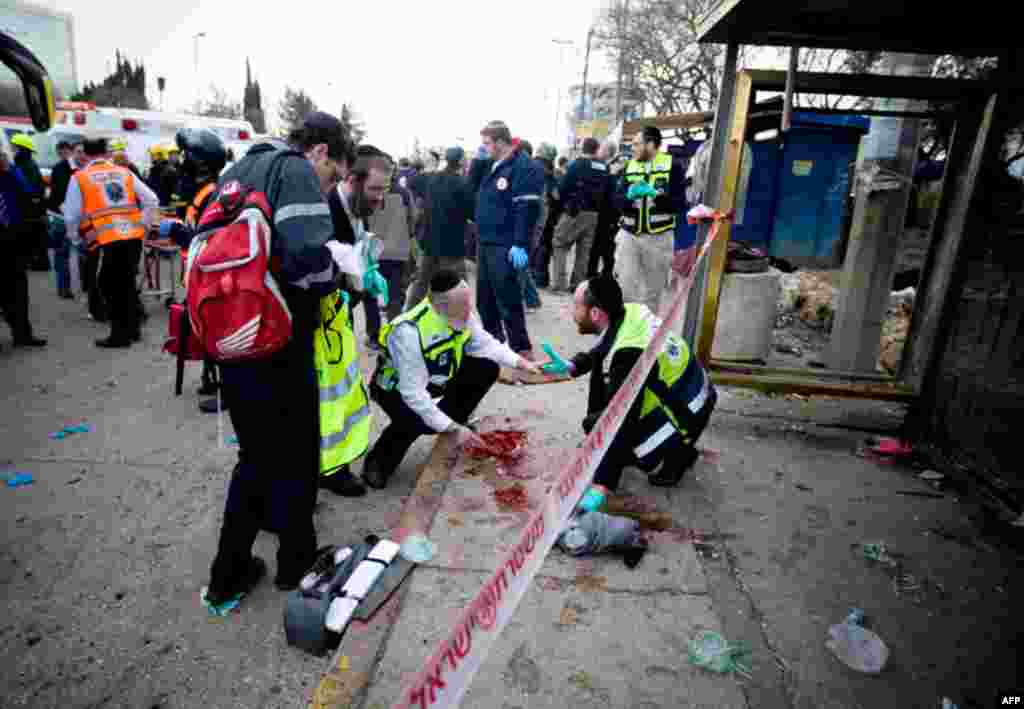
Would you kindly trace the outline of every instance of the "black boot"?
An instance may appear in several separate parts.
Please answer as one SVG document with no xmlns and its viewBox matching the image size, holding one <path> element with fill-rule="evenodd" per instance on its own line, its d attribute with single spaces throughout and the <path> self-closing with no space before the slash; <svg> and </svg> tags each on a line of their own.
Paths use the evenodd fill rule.
<svg viewBox="0 0 1024 709">
<path fill-rule="evenodd" d="M 359 497 L 364 496 L 367 492 L 365 485 L 356 478 L 351 472 L 348 465 L 345 465 L 336 472 L 328 476 L 320 475 L 318 483 L 320 488 L 328 490 L 340 496 L 347 497 Z"/>
<path fill-rule="evenodd" d="M 650 484 L 659 487 L 671 487 L 677 485 L 682 479 L 687 471 L 689 471 L 699 458 L 699 453 L 696 448 L 691 447 L 681 452 L 679 461 L 665 461 L 657 472 L 648 477 Z"/>
</svg>

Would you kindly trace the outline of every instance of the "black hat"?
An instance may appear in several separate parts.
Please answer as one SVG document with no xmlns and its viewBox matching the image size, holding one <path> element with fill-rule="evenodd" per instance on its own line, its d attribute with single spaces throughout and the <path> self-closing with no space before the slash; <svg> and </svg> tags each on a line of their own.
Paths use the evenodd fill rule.
<svg viewBox="0 0 1024 709">
<path fill-rule="evenodd" d="M 613 319 L 624 310 L 623 294 L 620 286 L 614 277 L 608 274 L 604 274 L 588 280 L 587 290 L 593 301 Z"/>
<path fill-rule="evenodd" d="M 342 122 L 333 115 L 320 111 L 314 111 L 307 115 L 303 122 L 303 127 L 312 139 L 312 143 L 323 143 L 327 145 L 327 153 L 330 158 L 336 160 L 349 160 L 352 156 L 352 148 L 349 133 Z"/>
<path fill-rule="evenodd" d="M 643 134 L 644 142 L 653 142 L 658 145 L 660 145 L 662 141 L 662 134 L 659 128 L 652 125 L 648 125 L 643 128 Z"/>
</svg>

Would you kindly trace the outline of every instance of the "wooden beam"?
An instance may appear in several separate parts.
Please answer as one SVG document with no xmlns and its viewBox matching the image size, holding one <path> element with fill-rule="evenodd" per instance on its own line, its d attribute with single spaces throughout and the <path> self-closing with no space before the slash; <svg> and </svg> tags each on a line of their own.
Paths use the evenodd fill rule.
<svg viewBox="0 0 1024 709">
<path fill-rule="evenodd" d="M 700 127 L 709 123 L 714 119 L 714 112 L 702 112 L 675 114 L 666 114 L 643 119 L 634 120 L 625 122 L 623 126 L 623 141 L 642 130 L 644 126 L 654 125 L 662 129 L 687 129 Z"/>
<path fill-rule="evenodd" d="M 721 198 L 716 205 L 710 205 L 724 212 L 735 210 L 747 124 L 753 97 L 753 83 L 751 74 L 744 70 L 737 77 L 732 121 L 725 152 L 724 169 Z M 705 287 L 704 308 L 700 336 L 697 346 L 698 357 L 701 362 L 710 362 L 719 309 L 721 289 L 729 241 L 731 237 L 732 223 L 725 220 L 720 226 L 719 236 L 712 246 L 708 261 L 708 273 Z"/>
<path fill-rule="evenodd" d="M 949 164 L 943 178 L 941 202 L 932 229 L 932 238 L 922 271 L 921 286 L 916 300 L 901 369 L 901 378 L 916 388 L 923 389 L 928 373 L 944 342 L 942 321 L 948 309 L 955 307 L 958 293 L 953 287 L 954 274 L 960 264 L 966 240 L 972 203 L 975 199 L 975 189 L 985 156 L 985 144 L 992 127 L 996 101 L 993 96 L 980 119 L 967 117 L 957 123 L 954 133 Z"/>
<path fill-rule="evenodd" d="M 837 371 L 828 369 L 813 369 L 801 368 L 773 367 L 720 359 L 712 359 L 711 366 L 714 370 L 728 373 L 745 374 L 776 375 L 831 380 L 872 381 L 882 383 L 898 383 L 895 377 L 889 375 L 873 374 L 858 372 Z"/>
<path fill-rule="evenodd" d="M 716 105 L 711 151 L 709 158 L 703 201 L 710 204 L 718 204 L 721 191 L 721 168 L 731 122 L 732 111 L 734 107 L 739 48 L 736 44 L 727 46 L 719 95 L 719 99 Z M 695 351 L 699 345 L 700 334 L 699 329 L 705 301 L 701 296 L 688 299 L 682 330 L 683 337 Z M 704 258 L 696 272 L 690 293 L 705 294 L 708 270 L 708 260 Z M 698 243 L 704 243 L 708 234 L 708 226 L 698 225 Z"/>
<path fill-rule="evenodd" d="M 794 92 L 802 94 L 812 93 L 879 98 L 900 98 L 926 100 L 944 100 L 957 101 L 971 96 L 986 95 L 994 88 L 990 82 L 964 80 L 860 74 L 835 74 L 811 72 L 799 72 L 794 79 Z M 787 72 L 771 70 L 744 70 L 751 76 L 755 91 L 785 91 Z"/>
<path fill-rule="evenodd" d="M 798 394 L 806 396 L 828 396 L 899 402 L 912 402 L 915 398 L 914 392 L 908 388 L 899 385 L 876 382 L 845 382 L 818 380 L 809 377 L 799 378 L 788 375 L 742 374 L 712 370 L 710 374 L 713 383 L 722 386 L 732 386 L 753 389 L 766 393 L 781 394 Z"/>
</svg>

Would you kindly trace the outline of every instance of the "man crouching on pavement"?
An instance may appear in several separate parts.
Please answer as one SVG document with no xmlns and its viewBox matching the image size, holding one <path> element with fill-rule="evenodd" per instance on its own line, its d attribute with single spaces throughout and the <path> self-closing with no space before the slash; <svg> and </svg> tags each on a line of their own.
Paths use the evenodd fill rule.
<svg viewBox="0 0 1024 709">
<path fill-rule="evenodd" d="M 418 436 L 458 431 L 460 444 L 470 442 L 480 445 L 479 436 L 464 424 L 498 378 L 500 365 L 540 374 L 539 366 L 520 356 L 487 332 L 474 308 L 471 288 L 457 273 L 443 269 L 431 279 L 428 297 L 380 329 L 380 343 L 385 349 L 371 385 L 371 395 L 389 416 L 390 422 L 368 455 L 362 478 L 371 487 L 382 489 Z"/>
<path fill-rule="evenodd" d="M 716 391 L 705 371 L 681 337 L 670 333 L 641 391 L 637 396 L 596 472 L 593 483 L 584 495 L 579 507 L 588 511 L 602 509 L 608 492 L 616 490 L 624 468 L 631 465 L 647 471 L 650 484 L 665 487 L 676 485 L 699 457 L 695 444 L 707 424 L 717 399 Z M 555 354 L 554 361 L 543 366 L 546 372 L 578 377 L 591 372 L 587 411 L 582 426 L 588 435 L 626 378 L 662 322 L 643 304 L 624 304 L 622 290 L 612 275 L 603 275 L 580 284 L 574 293 L 574 318 L 580 333 L 598 335 L 601 339 L 593 350 L 577 354 L 567 363 Z"/>
</svg>

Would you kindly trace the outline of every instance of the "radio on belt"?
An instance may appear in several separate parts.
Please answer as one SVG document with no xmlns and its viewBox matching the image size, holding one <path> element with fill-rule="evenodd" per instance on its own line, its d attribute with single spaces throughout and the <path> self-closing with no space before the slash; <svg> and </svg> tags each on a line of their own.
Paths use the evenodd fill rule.
<svg viewBox="0 0 1024 709">
<path fill-rule="evenodd" d="M 328 548 L 301 582 L 299 589 L 290 593 L 286 602 L 284 617 L 286 637 L 289 644 L 318 655 L 337 646 L 343 633 L 359 606 L 397 555 L 400 547 L 394 542 L 371 535 L 353 548 Z"/>
</svg>

